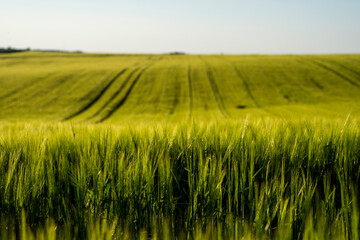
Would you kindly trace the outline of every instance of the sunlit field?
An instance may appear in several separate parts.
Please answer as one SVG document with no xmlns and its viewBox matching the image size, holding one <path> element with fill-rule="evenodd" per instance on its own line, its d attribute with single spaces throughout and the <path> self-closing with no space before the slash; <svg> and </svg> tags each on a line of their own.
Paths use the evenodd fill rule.
<svg viewBox="0 0 360 240">
<path fill-rule="evenodd" d="M 232 119 L 240 120 L 248 116 L 260 117 L 301 118 L 309 117 L 344 118 L 349 114 L 358 116 L 360 95 L 360 55 L 317 55 L 312 56 L 300 55 L 278 56 L 186 55 L 101 55 L 27 52 L 21 53 L 0 55 L 0 119 L 12 121 L 17 120 L 65 121 L 79 123 L 108 123 L 123 124 L 136 121 L 143 122 L 188 122 L 193 119 L 201 121 Z"/>
<path fill-rule="evenodd" d="M 360 55 L 114 55 L 26 52 L 0 55 L 0 239 L 242 239 L 359 239 L 360 117 Z"/>
</svg>

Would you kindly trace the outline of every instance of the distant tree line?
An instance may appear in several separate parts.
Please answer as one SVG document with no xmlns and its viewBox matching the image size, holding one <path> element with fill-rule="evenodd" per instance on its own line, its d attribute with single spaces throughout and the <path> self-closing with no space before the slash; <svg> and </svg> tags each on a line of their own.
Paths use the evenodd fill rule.
<svg viewBox="0 0 360 240">
<path fill-rule="evenodd" d="M 173 55 L 185 55 L 185 52 L 174 51 L 176 52 L 171 52 L 168 54 Z"/>
<path fill-rule="evenodd" d="M 82 53 L 82 51 L 67 51 L 63 50 L 49 49 L 35 49 L 31 50 L 30 48 L 22 49 L 20 49 L 9 47 L 5 48 L 0 48 L 0 53 L 14 53 L 19 52 L 32 51 L 49 52 L 55 52 L 72 53 Z"/>
<path fill-rule="evenodd" d="M 22 49 L 18 49 L 10 47 L 6 47 L 8 48 L 0 48 L 0 53 L 12 53 L 19 52 L 30 51 L 30 48 Z"/>
<path fill-rule="evenodd" d="M 31 51 L 46 52 L 50 52 L 65 53 L 83 53 L 83 52 L 78 50 L 74 51 L 59 50 L 55 49 L 34 49 Z"/>
</svg>

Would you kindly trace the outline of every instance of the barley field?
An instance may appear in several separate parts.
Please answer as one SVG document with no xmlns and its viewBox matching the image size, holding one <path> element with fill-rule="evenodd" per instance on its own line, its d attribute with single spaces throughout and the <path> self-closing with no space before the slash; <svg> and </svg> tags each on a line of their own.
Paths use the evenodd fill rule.
<svg viewBox="0 0 360 240">
<path fill-rule="evenodd" d="M 0 55 L 0 239 L 359 239 L 360 117 L 360 55 L 120 55 L 26 52 Z"/>
</svg>

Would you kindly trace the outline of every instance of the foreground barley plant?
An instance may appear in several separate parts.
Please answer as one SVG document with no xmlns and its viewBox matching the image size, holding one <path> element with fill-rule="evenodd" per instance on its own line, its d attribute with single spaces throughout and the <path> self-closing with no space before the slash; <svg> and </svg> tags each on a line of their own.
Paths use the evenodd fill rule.
<svg viewBox="0 0 360 240">
<path fill-rule="evenodd" d="M 23 239 L 70 239 L 77 238 L 108 239 L 126 239 L 130 238 L 157 239 L 191 238 L 198 239 L 230 239 L 234 238 L 257 239 L 357 239 L 359 230 L 358 191 L 360 168 L 360 129 L 358 120 L 335 121 L 321 120 L 307 122 L 264 119 L 255 121 L 231 121 L 168 126 L 163 125 L 118 127 L 110 125 L 91 125 L 6 123 L 1 125 L 0 140 L 0 197 L 1 233 L 3 238 L 19 237 Z"/>
</svg>

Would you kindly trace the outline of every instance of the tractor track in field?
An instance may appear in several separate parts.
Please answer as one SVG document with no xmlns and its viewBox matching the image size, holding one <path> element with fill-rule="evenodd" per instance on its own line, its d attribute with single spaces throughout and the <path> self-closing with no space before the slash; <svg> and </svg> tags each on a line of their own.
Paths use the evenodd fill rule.
<svg viewBox="0 0 360 240">
<path fill-rule="evenodd" d="M 309 79 L 313 85 L 315 85 L 318 89 L 323 90 L 324 88 L 321 84 L 316 81 L 312 76 L 310 79 L 309 77 Z"/>
<path fill-rule="evenodd" d="M 174 113 L 176 108 L 179 103 L 180 94 L 181 90 L 181 85 L 179 81 L 178 77 L 175 77 L 175 91 L 174 98 L 172 102 L 171 109 L 170 107 L 169 115 L 175 114 Z"/>
<path fill-rule="evenodd" d="M 248 79 L 245 75 L 241 73 L 234 63 L 229 61 L 229 62 L 233 68 L 236 74 L 241 80 L 242 84 L 244 87 L 247 94 L 256 107 L 256 108 L 260 108 L 260 106 L 253 95 L 248 84 Z"/>
<path fill-rule="evenodd" d="M 360 79 L 360 72 L 358 72 L 348 67 L 347 66 L 337 62 L 333 60 L 327 60 L 329 59 L 325 60 L 332 64 L 340 67 L 344 69 L 345 70 L 346 70 L 354 75 L 356 75 L 356 77 Z"/>
<path fill-rule="evenodd" d="M 235 72 L 239 77 L 241 80 L 244 86 L 246 91 L 250 98 L 252 100 L 256 107 L 267 113 L 276 117 L 280 117 L 280 115 L 263 107 L 258 103 L 253 95 L 247 82 L 248 80 L 246 76 L 242 74 L 241 73 L 233 62 L 229 60 L 225 59 L 222 59 L 225 61 L 229 63 L 234 68 Z M 286 100 L 288 97 L 284 95 L 283 95 Z M 241 75 L 238 75 L 239 73 Z"/>
<path fill-rule="evenodd" d="M 324 91 L 324 89 L 325 87 L 316 80 L 315 79 L 314 77 L 310 76 L 308 79 L 315 87 L 322 91 Z M 308 62 L 301 59 L 295 59 L 296 62 L 302 65 L 306 64 L 307 65 L 313 65 L 313 64 Z"/>
<path fill-rule="evenodd" d="M 141 77 L 144 71 L 145 71 L 154 63 L 150 63 L 138 72 L 134 79 L 131 83 L 124 96 L 118 101 L 113 104 L 111 110 L 106 113 L 100 120 L 96 121 L 96 123 L 100 123 L 111 117 L 126 101 L 129 96 L 137 83 Z M 132 76 L 139 68 L 138 68 L 132 72 L 128 77 L 125 82 L 129 82 Z M 126 84 L 123 84 L 121 90 L 125 87 Z M 113 100 L 115 99 L 110 99 Z"/>
<path fill-rule="evenodd" d="M 2 96 L 0 96 L 0 100 L 10 97 L 18 92 L 23 90 L 33 85 L 38 83 L 40 81 L 45 79 L 49 77 L 51 75 L 47 75 L 43 77 L 35 78 L 34 80 L 30 81 L 26 84 L 11 91 Z"/>
<path fill-rule="evenodd" d="M 207 79 L 208 79 L 214 96 L 216 101 L 216 103 L 221 113 L 225 118 L 230 116 L 225 107 L 223 99 L 221 96 L 220 92 L 216 83 L 215 77 L 212 70 L 210 65 L 205 61 L 203 59 L 201 60 L 205 63 L 206 69 Z"/>
<path fill-rule="evenodd" d="M 347 82 L 352 85 L 356 87 L 360 88 L 360 87 L 359 83 L 356 82 L 351 79 L 338 71 L 324 64 L 312 59 L 306 59 L 306 61 L 304 60 L 302 61 L 308 62 L 314 65 L 318 66 L 339 77 Z"/>
<path fill-rule="evenodd" d="M 46 87 L 51 90 L 46 91 L 45 89 L 38 89 L 38 91 L 27 91 L 19 97 L 16 97 L 14 98 L 10 101 L 8 101 L 8 104 L 11 105 L 17 102 L 17 100 L 20 100 L 25 101 L 29 99 L 36 99 L 37 96 L 42 95 L 42 96 L 48 94 L 61 86 L 65 84 L 71 79 L 73 75 L 67 74 L 65 75 L 58 76 L 55 78 L 55 81 L 53 81 L 48 85 Z M 37 84 L 32 85 L 35 86 L 39 84 Z M 48 79 L 44 77 L 43 79 Z"/>
<path fill-rule="evenodd" d="M 273 76 L 275 75 L 271 73 L 265 74 L 268 72 L 267 71 L 263 66 L 258 64 L 258 68 L 262 70 L 260 71 L 269 79 L 271 79 L 271 84 L 278 92 L 287 103 L 295 103 L 300 101 L 296 98 L 296 96 L 290 93 L 283 88 L 283 84 L 276 81 L 276 77 Z M 304 87 L 297 82 L 295 81 L 296 82 L 291 84 L 297 88 L 295 89 L 301 90 L 302 95 L 303 94 L 310 95 L 311 97 L 311 93 L 308 90 L 304 89 Z M 279 79 L 288 79 L 288 74 L 282 70 L 281 70 L 280 66 L 276 65 L 274 67 L 280 70 L 277 72 L 280 77 L 281 74 L 282 78 Z"/>
<path fill-rule="evenodd" d="M 187 74 L 188 87 L 189 95 L 189 103 L 188 118 L 189 120 L 192 116 L 193 106 L 193 94 L 192 83 L 191 72 L 191 68 L 190 64 L 188 65 Z"/>
<path fill-rule="evenodd" d="M 74 79 L 74 75 L 70 74 L 65 74 L 67 75 L 62 75 L 55 79 L 57 80 L 51 83 L 52 85 L 46 87 L 51 90 L 46 91 L 41 91 L 40 94 L 43 92 L 47 92 L 44 94 L 48 94 L 55 91 L 61 90 L 60 86 L 64 85 L 70 81 L 70 80 Z M 81 78 L 88 75 L 86 72 L 84 72 L 80 74 L 77 77 Z M 39 92 L 35 92 L 31 95 L 31 99 L 32 98 L 36 96 L 39 95 Z"/>
<path fill-rule="evenodd" d="M 91 101 L 82 108 L 78 110 L 78 111 L 63 119 L 62 121 L 66 121 L 71 119 L 79 115 L 84 112 L 96 103 L 105 93 L 113 84 L 116 80 L 128 70 L 126 67 L 125 69 L 124 69 L 116 74 L 106 85 L 105 83 L 105 87 L 102 88 Z M 85 98 L 98 89 L 98 86 L 97 86 L 86 95 Z"/>
<path fill-rule="evenodd" d="M 306 88 L 309 86 L 300 83 L 299 81 L 292 81 L 294 82 L 292 85 L 303 94 L 304 100 L 307 96 L 307 99 L 313 99 L 313 93 Z M 300 97 L 296 98 L 296 95 L 291 94 L 283 88 L 282 89 L 281 85 L 277 84 L 277 87 L 284 98 L 290 103 L 296 103 L 301 102 L 302 97 Z M 291 79 L 293 74 L 289 74 L 288 72 L 283 70 L 281 67 L 276 65 L 280 70 L 278 72 L 281 79 Z M 310 79 L 310 80 L 317 88 L 321 89 L 322 86 L 317 83 L 314 79 Z"/>
<path fill-rule="evenodd" d="M 85 119 L 88 120 L 95 117 L 99 115 L 101 111 L 102 111 L 106 108 L 107 108 L 110 103 L 114 101 L 119 94 L 120 94 L 127 84 L 131 79 L 134 74 L 138 71 L 140 67 L 138 67 L 133 70 L 132 70 L 124 81 L 116 91 L 116 92 L 112 94 L 112 95 L 97 111 L 92 115 Z"/>
</svg>

